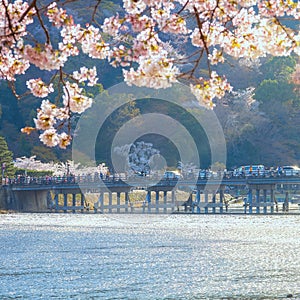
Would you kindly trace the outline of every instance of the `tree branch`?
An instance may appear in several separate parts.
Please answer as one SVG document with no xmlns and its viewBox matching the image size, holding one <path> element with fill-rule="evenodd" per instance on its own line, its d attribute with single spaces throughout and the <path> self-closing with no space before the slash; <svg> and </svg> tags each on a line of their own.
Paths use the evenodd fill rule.
<svg viewBox="0 0 300 300">
<path fill-rule="evenodd" d="M 37 16 L 43 30 L 44 30 L 46 37 L 46 44 L 48 44 L 49 46 L 50 42 L 50 38 L 49 33 L 45 26 L 40 14 L 39 10 L 36 4 L 35 3 L 34 7 L 36 10 Z"/>
<path fill-rule="evenodd" d="M 21 23 L 32 8 L 36 7 L 36 1 L 38 0 L 33 0 L 31 4 L 30 4 L 26 10 L 22 15 L 19 20 L 20 24 Z"/>
<path fill-rule="evenodd" d="M 199 29 L 200 37 L 203 43 L 205 51 L 208 57 L 209 53 L 209 50 L 206 43 L 206 39 L 202 31 L 202 23 L 199 17 L 199 14 L 195 6 L 193 7 L 194 9 L 195 15 L 197 23 Z M 208 58 L 207 61 L 207 65 L 209 74 L 211 74 L 211 69 L 210 64 Z"/>
</svg>

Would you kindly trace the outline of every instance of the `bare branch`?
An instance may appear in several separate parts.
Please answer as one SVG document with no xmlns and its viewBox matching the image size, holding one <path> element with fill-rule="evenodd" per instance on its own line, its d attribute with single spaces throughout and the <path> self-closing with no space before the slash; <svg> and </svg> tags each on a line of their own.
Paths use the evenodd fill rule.
<svg viewBox="0 0 300 300">
<path fill-rule="evenodd" d="M 203 43 L 205 51 L 208 57 L 209 53 L 209 50 L 206 43 L 206 39 L 202 31 L 202 23 L 199 17 L 199 14 L 195 6 L 194 5 L 194 10 L 197 23 L 199 29 L 200 37 Z M 209 74 L 211 74 L 211 69 L 210 64 L 208 59 L 207 61 L 207 65 Z M 199 60 L 198 63 L 199 65 Z"/>
<path fill-rule="evenodd" d="M 92 22 L 96 22 L 95 18 L 96 14 L 97 11 L 100 4 L 102 0 L 97 0 L 97 2 L 94 8 L 92 15 Z"/>
<path fill-rule="evenodd" d="M 8 9 L 7 5 L 6 5 L 4 0 L 2 0 L 2 3 L 5 8 L 5 15 L 8 22 L 8 26 L 11 32 L 11 34 L 13 37 L 15 42 L 17 42 L 17 40 L 15 36 L 15 34 L 11 21 L 8 11 Z"/>
<path fill-rule="evenodd" d="M 37 16 L 42 28 L 43 29 L 46 36 L 46 44 L 48 44 L 49 46 L 50 42 L 50 38 L 49 33 L 45 26 L 40 14 L 39 10 L 36 4 L 34 6 L 36 10 Z"/>
<path fill-rule="evenodd" d="M 22 15 L 19 20 L 20 24 L 21 23 L 32 8 L 36 7 L 36 1 L 38 0 L 33 0 L 31 4 L 30 4 L 26 10 Z"/>
</svg>

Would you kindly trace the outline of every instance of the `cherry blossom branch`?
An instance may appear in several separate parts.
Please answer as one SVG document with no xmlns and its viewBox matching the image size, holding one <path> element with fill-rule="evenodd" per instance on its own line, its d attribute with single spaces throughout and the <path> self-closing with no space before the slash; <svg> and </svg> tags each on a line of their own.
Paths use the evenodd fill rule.
<svg viewBox="0 0 300 300">
<path fill-rule="evenodd" d="M 40 14 L 39 10 L 35 2 L 33 7 L 36 9 L 36 13 L 40 24 L 46 36 L 46 44 L 48 44 L 49 46 L 50 42 L 50 38 L 49 33 L 45 26 Z M 36 2 L 36 1 L 37 0 L 33 1 Z"/>
<path fill-rule="evenodd" d="M 8 22 L 8 27 L 11 33 L 10 35 L 9 33 L 9 37 L 11 35 L 16 43 L 17 41 L 17 40 L 15 36 L 15 34 L 11 21 L 8 11 L 8 7 L 5 2 L 5 0 L 2 0 L 2 4 L 5 8 L 5 13 L 6 19 Z M 5 28 L 4 29 L 5 31 Z"/>
<path fill-rule="evenodd" d="M 205 51 L 208 58 L 209 52 L 209 50 L 206 43 L 206 39 L 204 35 L 203 36 L 202 27 L 202 23 L 199 17 L 199 15 L 196 7 L 194 5 L 194 11 L 197 23 L 199 30 L 200 37 L 203 43 Z M 208 59 L 207 61 L 207 65 L 209 74 L 211 74 L 211 69 L 210 64 Z M 201 60 L 197 60 L 197 67 L 198 65 L 200 61 Z M 202 56 L 203 52 L 202 54 L 201 52 L 201 58 Z"/>
<path fill-rule="evenodd" d="M 97 0 L 97 2 L 95 6 L 94 7 L 92 15 L 92 22 L 96 22 L 95 18 L 96 14 L 97 11 L 100 4 L 101 4 L 102 0 Z"/>
<path fill-rule="evenodd" d="M 224 97 L 225 91 L 231 91 L 231 87 L 224 76 L 218 75 L 211 66 L 226 62 L 224 56 L 239 58 L 247 57 L 256 59 L 267 55 L 286 56 L 293 54 L 300 55 L 300 31 L 284 25 L 281 21 L 284 16 L 300 21 L 300 5 L 293 1 L 274 0 L 270 1 L 232 1 L 218 0 L 214 1 L 178 0 L 171 1 L 159 0 L 123 0 L 123 12 L 104 19 L 103 25 L 98 24 L 97 13 L 102 2 L 98 0 L 92 5 L 91 18 L 92 24 L 81 25 L 67 12 L 68 4 L 76 3 L 78 0 L 65 0 L 51 1 L 43 6 L 35 0 L 29 2 L 25 0 L 0 0 L 0 16 L 6 26 L 0 40 L 0 68 L 0 78 L 8 81 L 14 93 L 18 97 L 14 83 L 16 77 L 26 73 L 30 66 L 34 66 L 45 72 L 56 73 L 47 84 L 40 78 L 29 79 L 26 83 L 30 93 L 37 97 L 44 98 L 54 91 L 53 82 L 58 92 L 54 104 L 47 100 L 43 100 L 35 120 L 36 128 L 41 132 L 40 139 L 46 144 L 52 147 L 58 145 L 64 149 L 70 142 L 71 137 L 64 132 L 64 125 L 68 122 L 67 130 L 70 135 L 72 115 L 84 112 L 92 103 L 85 90 L 97 83 L 97 71 L 95 66 L 89 69 L 84 66 L 77 70 L 65 71 L 65 65 L 71 57 L 83 54 L 95 60 L 107 60 L 111 65 L 122 69 L 125 82 L 129 85 L 144 86 L 157 89 L 169 87 L 180 79 L 187 80 L 193 93 L 199 102 L 204 103 L 209 109 L 214 106 L 213 99 Z M 43 30 L 47 41 L 41 41 L 44 37 L 34 36 L 27 25 L 32 23 Z M 197 73 L 203 60 L 206 64 L 206 69 L 208 73 L 199 78 Z M 48 26 L 53 26 L 59 34 L 53 38 Z M 183 64 L 190 64 L 187 70 L 178 68 Z M 191 46 L 196 47 L 197 51 L 191 50 Z M 28 133 L 34 129 L 28 128 Z M 83 82 L 87 83 L 83 89 Z"/>
<path fill-rule="evenodd" d="M 32 4 L 29 4 L 28 8 L 27 8 L 19 19 L 20 24 L 21 23 L 30 11 L 31 10 L 34 8 L 36 8 L 37 10 L 36 3 L 37 0 L 34 0 L 30 3 Z"/>
<path fill-rule="evenodd" d="M 182 13 L 180 12 L 183 12 L 188 4 L 189 4 L 190 0 L 187 0 L 186 2 L 182 7 L 177 13 L 178 15 Z"/>
</svg>

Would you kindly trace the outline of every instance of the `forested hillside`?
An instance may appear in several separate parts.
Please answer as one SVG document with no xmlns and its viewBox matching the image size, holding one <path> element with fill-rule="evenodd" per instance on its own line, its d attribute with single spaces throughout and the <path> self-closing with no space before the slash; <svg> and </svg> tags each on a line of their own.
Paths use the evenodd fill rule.
<svg viewBox="0 0 300 300">
<path fill-rule="evenodd" d="M 299 133 L 300 121 L 300 109 L 299 76 L 296 72 L 297 61 L 295 57 L 267 57 L 260 60 L 251 61 L 246 59 L 234 60 L 228 58 L 228 63 L 221 66 L 221 73 L 225 73 L 235 90 L 222 99 L 217 101 L 215 110 L 223 129 L 227 145 L 227 167 L 232 167 L 236 165 L 262 163 L 267 165 L 300 164 L 300 137 Z M 36 155 L 37 159 L 45 161 L 67 160 L 71 154 L 71 146 L 66 150 L 45 147 L 40 141 L 36 132 L 29 135 L 22 134 L 20 130 L 25 126 L 33 126 L 33 120 L 36 116 L 36 110 L 41 106 L 41 100 L 29 94 L 25 95 L 18 100 L 4 81 L 0 82 L 0 135 L 5 137 L 9 147 L 15 157 Z M 106 122 L 106 130 L 99 133 L 97 144 L 97 160 L 109 163 L 107 156 L 111 139 L 123 123 L 140 114 L 151 111 L 151 106 L 156 112 L 165 109 L 157 102 L 142 101 L 137 103 L 133 102 L 117 111 Z M 121 69 L 112 67 L 107 61 L 98 61 L 96 65 L 100 84 L 96 86 L 90 91 L 93 97 L 123 80 Z M 168 141 L 158 136 L 148 136 L 147 139 L 155 145 L 171 164 L 176 164 L 178 159 L 176 151 L 168 151 L 173 148 Z M 26 75 L 19 78 L 16 83 L 16 88 L 19 94 L 26 93 L 26 80 L 32 77 L 37 78 L 45 74 L 36 68 L 32 67 Z M 102 10 L 95 16 L 97 20 L 101 21 L 113 11 L 118 11 L 121 1 L 102 1 Z M 82 55 L 71 58 L 65 67 L 71 69 L 74 65 L 90 67 L 96 63 L 86 56 Z M 73 15 L 79 20 L 88 22 L 91 20 L 86 20 L 87 12 L 76 2 L 73 8 Z M 185 118 L 185 113 L 171 109 L 164 112 L 169 115 L 177 116 L 181 123 Z M 56 92 L 48 99 L 55 103 L 58 93 Z M 204 146 L 202 150 L 205 157 L 209 155 L 209 150 Z M 210 159 L 206 161 L 201 161 L 202 167 L 207 167 Z M 76 115 L 73 119 L 73 128 L 76 124 Z M 204 133 L 193 133 L 198 136 Z"/>
<path fill-rule="evenodd" d="M 291 57 L 286 58 L 273 58 L 267 59 L 259 65 L 245 66 L 237 64 L 231 68 L 231 80 L 235 87 L 235 91 L 219 102 L 215 109 L 223 128 L 227 143 L 229 167 L 246 163 L 264 163 L 268 165 L 277 165 L 291 163 L 297 163 L 300 159 L 300 137 L 299 133 L 300 125 L 300 97 L 295 85 L 292 80 L 292 76 L 295 72 L 296 60 Z M 36 155 L 41 161 L 64 160 L 70 156 L 70 150 L 51 149 L 41 144 L 37 134 L 27 135 L 21 133 L 20 129 L 25 126 L 31 125 L 35 116 L 37 108 L 40 104 L 40 100 L 29 96 L 17 100 L 8 87 L 2 81 L 0 98 L 1 108 L 0 135 L 4 136 L 15 157 Z M 98 66 L 102 74 L 104 89 L 120 82 L 120 71 L 104 63 Z M 134 115 L 138 114 L 140 110 L 149 110 L 149 102 L 141 103 L 136 108 L 134 102 L 131 107 L 127 108 L 118 115 L 120 123 L 124 122 Z M 105 145 L 110 143 L 105 141 L 118 126 L 115 118 L 115 124 L 110 126 L 111 130 L 102 136 L 98 148 L 100 161 L 105 159 Z M 163 143 L 159 143 L 159 147 L 164 147 Z M 157 102 L 152 104 L 156 106 Z"/>
</svg>

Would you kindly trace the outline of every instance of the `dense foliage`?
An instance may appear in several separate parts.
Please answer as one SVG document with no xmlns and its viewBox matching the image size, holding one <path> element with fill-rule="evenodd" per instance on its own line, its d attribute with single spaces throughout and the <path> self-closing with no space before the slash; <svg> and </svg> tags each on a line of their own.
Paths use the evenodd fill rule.
<svg viewBox="0 0 300 300">
<path fill-rule="evenodd" d="M 62 152 L 57 146 L 64 149 L 72 142 L 72 134 L 78 116 L 92 105 L 94 96 L 103 91 L 100 81 L 106 88 L 124 79 L 129 85 L 145 86 L 157 89 L 169 87 L 175 82 L 183 82 L 189 85 L 192 92 L 200 103 L 212 109 L 217 103 L 217 113 L 223 126 L 228 146 L 228 161 L 230 166 L 244 162 L 278 164 L 282 162 L 293 162 L 298 160 L 299 141 L 297 136 L 299 109 L 299 92 L 295 73 L 297 58 L 300 52 L 300 34 L 297 26 L 300 16 L 300 5 L 298 1 L 213 1 L 182 0 L 172 1 L 133 0 L 115 1 L 67 1 L 16 1 L 0 0 L 1 29 L 0 50 L 0 76 L 4 81 L 0 82 L 1 119 L 0 128 L 15 156 L 34 155 L 44 161 L 67 160 L 69 151 Z M 133 103 L 119 111 L 107 121 L 107 128 L 96 144 L 101 162 L 106 159 L 106 144 L 120 126 L 120 121 L 125 121 L 150 108 L 147 102 L 141 104 Z M 21 128 L 31 136 L 20 135 Z M 158 112 L 163 108 L 153 103 Z M 184 117 L 179 111 L 179 119 L 183 121 Z M 15 100 L 22 93 L 22 101 Z M 39 141 L 52 148 L 43 147 Z M 233 90 L 232 95 L 225 94 Z M 273 60 L 270 56 L 278 56 Z"/>
<path fill-rule="evenodd" d="M 13 176 L 15 172 L 15 169 L 13 163 L 13 157 L 12 153 L 8 148 L 7 144 L 5 140 L 1 135 L 0 138 L 0 155 L 1 173 L 1 177 L 2 179 L 2 175 L 7 176 Z"/>
</svg>

